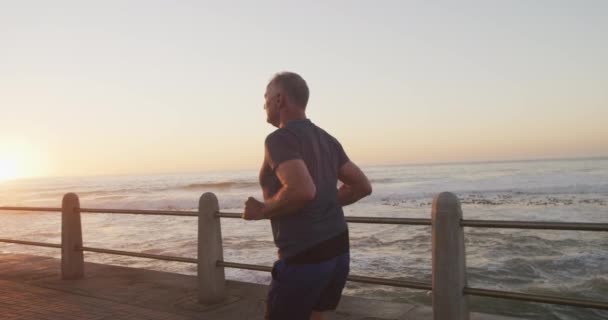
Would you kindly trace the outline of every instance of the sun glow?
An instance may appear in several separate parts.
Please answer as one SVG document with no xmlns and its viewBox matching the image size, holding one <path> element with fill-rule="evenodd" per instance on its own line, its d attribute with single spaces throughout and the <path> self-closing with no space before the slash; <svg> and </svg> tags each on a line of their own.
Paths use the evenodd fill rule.
<svg viewBox="0 0 608 320">
<path fill-rule="evenodd" d="M 18 163 L 15 159 L 5 158 L 0 155 L 0 182 L 2 181 L 14 179 L 20 177 L 22 173 L 19 167 Z"/>
<path fill-rule="evenodd" d="M 0 141 L 0 182 L 24 178 L 44 176 L 48 166 L 46 154 L 42 150 L 27 142 L 22 140 L 16 140 L 8 141 Z"/>
</svg>

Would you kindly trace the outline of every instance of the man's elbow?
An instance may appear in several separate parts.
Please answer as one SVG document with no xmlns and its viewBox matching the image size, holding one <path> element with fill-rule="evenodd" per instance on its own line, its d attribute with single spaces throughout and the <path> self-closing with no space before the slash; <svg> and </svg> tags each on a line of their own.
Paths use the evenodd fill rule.
<svg viewBox="0 0 608 320">
<path fill-rule="evenodd" d="M 368 196 L 372 193 L 372 188 L 370 183 L 362 184 L 364 183 L 357 185 L 351 187 L 352 192 L 354 197 L 358 200 Z"/>
<path fill-rule="evenodd" d="M 316 196 L 316 187 L 313 185 L 307 187 L 299 188 L 297 193 L 297 197 L 300 201 L 305 203 L 314 200 Z"/>
<path fill-rule="evenodd" d="M 370 183 L 366 183 L 361 189 L 361 191 L 360 193 L 362 197 L 364 197 L 368 196 L 372 194 L 372 187 Z"/>
</svg>

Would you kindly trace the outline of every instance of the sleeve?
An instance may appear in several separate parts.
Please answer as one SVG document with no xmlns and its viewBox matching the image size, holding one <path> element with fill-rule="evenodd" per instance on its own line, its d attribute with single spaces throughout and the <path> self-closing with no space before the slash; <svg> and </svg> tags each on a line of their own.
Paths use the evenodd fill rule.
<svg viewBox="0 0 608 320">
<path fill-rule="evenodd" d="M 300 143 L 297 137 L 291 132 L 284 130 L 278 130 L 268 136 L 265 142 L 265 157 L 269 165 L 273 171 L 284 161 L 296 159 L 303 159 L 300 150 Z"/>
<path fill-rule="evenodd" d="M 345 164 L 349 162 L 350 160 L 345 151 L 340 143 L 336 140 L 337 151 L 338 159 L 338 169 L 339 169 Z"/>
</svg>

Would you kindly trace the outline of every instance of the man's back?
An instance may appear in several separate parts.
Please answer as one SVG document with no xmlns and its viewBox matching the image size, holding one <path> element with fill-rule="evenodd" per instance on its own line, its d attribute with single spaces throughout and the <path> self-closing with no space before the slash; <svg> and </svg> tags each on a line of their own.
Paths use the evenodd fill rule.
<svg viewBox="0 0 608 320">
<path fill-rule="evenodd" d="M 296 213 L 272 219 L 273 234 L 281 256 L 290 257 L 319 243 L 345 232 L 347 227 L 344 218 L 342 208 L 338 202 L 337 193 L 338 172 L 341 166 L 348 162 L 348 158 L 339 142 L 326 132 L 307 119 L 290 121 L 282 128 L 278 129 L 267 137 L 265 145 L 266 149 L 264 164 L 260 173 L 260 182 L 266 196 L 271 198 L 282 186 L 273 171 L 283 162 L 300 158 L 305 164 L 316 187 L 317 192 L 313 200 L 308 203 Z"/>
</svg>

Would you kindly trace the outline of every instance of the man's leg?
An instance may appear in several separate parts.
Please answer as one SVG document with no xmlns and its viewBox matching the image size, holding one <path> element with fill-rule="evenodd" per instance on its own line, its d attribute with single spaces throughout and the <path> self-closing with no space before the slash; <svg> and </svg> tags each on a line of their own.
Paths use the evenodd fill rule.
<svg viewBox="0 0 608 320">
<path fill-rule="evenodd" d="M 327 285 L 333 273 L 334 268 L 332 263 L 307 264 L 301 264 L 287 265 L 284 261 L 278 260 L 273 267 L 273 278 L 268 296 L 266 318 L 272 320 L 309 320 L 312 314 L 313 309 L 320 297 L 322 291 Z"/>
<path fill-rule="evenodd" d="M 333 271 L 330 280 L 324 288 L 313 310 L 313 316 L 318 316 L 319 318 L 310 318 L 313 319 L 321 319 L 321 315 L 323 311 L 331 311 L 336 309 L 342 296 L 342 292 L 345 286 L 350 269 L 350 257 L 349 253 L 345 253 L 330 260 L 333 264 Z"/>
</svg>

